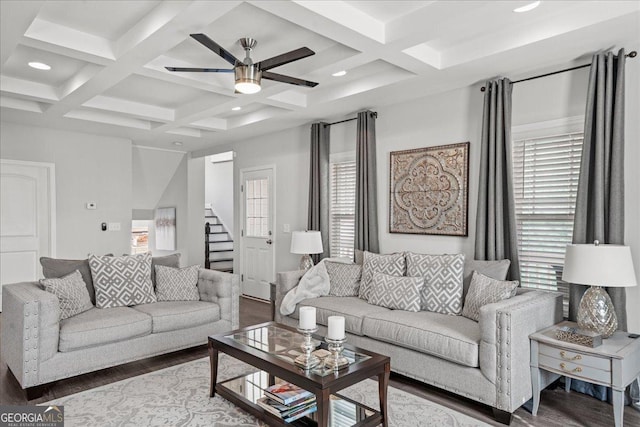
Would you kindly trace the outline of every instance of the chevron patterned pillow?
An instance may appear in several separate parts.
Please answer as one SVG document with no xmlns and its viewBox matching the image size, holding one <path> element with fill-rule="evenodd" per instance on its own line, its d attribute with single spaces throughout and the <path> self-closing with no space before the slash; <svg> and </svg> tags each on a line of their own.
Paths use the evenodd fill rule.
<svg viewBox="0 0 640 427">
<path fill-rule="evenodd" d="M 330 288 L 329 295 L 342 297 L 351 296 L 358 296 L 359 292 L 362 269 L 362 265 L 325 261 L 325 266 L 330 279 Z"/>
<path fill-rule="evenodd" d="M 391 309 L 418 312 L 421 308 L 421 290 L 424 284 L 424 279 L 420 277 L 401 277 L 388 275 L 381 273 L 374 273 L 373 282 L 368 301 L 369 303 Z"/>
<path fill-rule="evenodd" d="M 85 283 L 79 270 L 76 270 L 70 274 L 60 278 L 55 278 L 41 279 L 40 283 L 46 291 L 52 293 L 58 297 L 60 309 L 60 320 L 68 318 L 88 310 L 94 307 L 90 300 L 90 296 Z"/>
<path fill-rule="evenodd" d="M 447 314 L 459 315 L 462 310 L 464 254 L 448 255 L 427 255 L 408 252 L 406 256 L 407 260 L 407 276 L 416 277 L 424 277 L 425 285 L 422 290 L 422 310 Z"/>
<path fill-rule="evenodd" d="M 467 294 L 462 313 L 462 315 L 472 320 L 479 321 L 480 309 L 484 305 L 493 303 L 510 298 L 516 294 L 519 281 L 502 281 L 491 278 L 474 271 L 468 293 Z"/>
<path fill-rule="evenodd" d="M 107 308 L 123 306 L 130 306 L 155 302 L 157 301 L 151 280 L 151 254 L 147 253 L 127 256 L 114 257 L 98 256 L 93 255 L 88 258 L 96 294 L 96 308 Z"/>
<path fill-rule="evenodd" d="M 375 273 L 382 273 L 393 276 L 404 277 L 405 269 L 405 257 L 404 253 L 398 253 L 386 255 L 381 255 L 365 251 L 364 254 L 363 268 L 359 292 L 360 299 L 368 300 Z"/>
<path fill-rule="evenodd" d="M 156 288 L 157 301 L 197 301 L 201 299 L 197 288 L 198 280 L 199 265 L 194 265 L 180 269 L 158 265 L 155 266 Z"/>
</svg>

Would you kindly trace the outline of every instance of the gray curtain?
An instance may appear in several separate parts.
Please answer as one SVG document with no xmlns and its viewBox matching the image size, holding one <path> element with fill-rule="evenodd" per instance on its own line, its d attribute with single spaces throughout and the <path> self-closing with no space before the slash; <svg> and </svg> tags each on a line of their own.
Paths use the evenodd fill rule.
<svg viewBox="0 0 640 427">
<path fill-rule="evenodd" d="M 309 191 L 308 216 L 308 230 L 315 230 L 321 232 L 324 253 L 320 254 L 311 254 L 313 260 L 316 264 L 322 259 L 329 256 L 330 251 L 329 244 L 329 203 L 330 167 L 329 163 L 330 147 L 330 128 L 326 123 L 318 122 L 311 125 L 310 152 L 310 168 Z"/>
<path fill-rule="evenodd" d="M 573 239 L 573 243 L 592 243 L 595 239 L 603 243 L 624 244 L 624 82 L 625 56 L 624 49 L 620 49 L 617 59 L 611 52 L 593 55 L 589 78 L 581 166 L 576 205 Z M 626 298 L 625 288 L 606 288 L 615 307 L 619 330 L 627 331 Z M 580 285 L 571 285 L 570 292 L 569 319 L 576 320 L 580 299 L 588 287 Z"/>
<path fill-rule="evenodd" d="M 573 243 L 592 243 L 595 239 L 603 243 L 624 244 L 624 85 L 625 51 L 620 49 L 617 59 L 611 52 L 593 55 L 589 78 L 585 119 L 584 136 L 573 233 Z M 618 329 L 627 331 L 626 297 L 625 288 L 606 288 L 613 302 L 618 320 Z M 572 381 L 571 389 L 611 402 L 611 390 L 606 387 L 580 381 Z M 570 292 L 569 319 L 576 320 L 579 304 L 587 286 L 571 284 Z M 638 384 L 635 380 L 630 387 L 634 389 L 637 397 Z M 628 387 L 624 404 L 631 401 Z"/>
<path fill-rule="evenodd" d="M 515 206 L 512 173 L 512 152 L 511 123 L 512 105 L 511 101 L 512 87 L 511 81 L 505 78 L 487 82 L 485 91 L 481 143 L 481 160 L 476 225 L 475 260 L 488 260 L 511 259 L 509 274 L 510 280 L 520 280 L 520 273 L 517 246 L 517 232 L 515 214 Z"/>
<path fill-rule="evenodd" d="M 358 112 L 357 119 L 356 169 L 356 200 L 355 223 L 355 249 L 379 253 L 378 230 L 377 199 L 376 168 L 376 144 L 375 125 L 376 113 L 369 111 Z"/>
</svg>

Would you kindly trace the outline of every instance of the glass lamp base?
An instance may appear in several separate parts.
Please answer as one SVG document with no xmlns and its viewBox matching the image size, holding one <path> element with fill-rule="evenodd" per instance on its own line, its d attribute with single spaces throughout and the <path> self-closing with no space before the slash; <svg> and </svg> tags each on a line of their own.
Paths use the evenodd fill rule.
<svg viewBox="0 0 640 427">
<path fill-rule="evenodd" d="M 305 271 L 311 269 L 314 265 L 313 261 L 310 255 L 307 254 L 302 256 L 300 262 L 299 269 Z"/>
<path fill-rule="evenodd" d="M 580 328 L 591 330 L 599 334 L 604 338 L 608 338 L 617 330 L 618 324 L 614 308 L 611 300 L 607 292 L 601 286 L 591 286 L 584 294 L 580 302 L 577 317 L 577 321 Z"/>
</svg>

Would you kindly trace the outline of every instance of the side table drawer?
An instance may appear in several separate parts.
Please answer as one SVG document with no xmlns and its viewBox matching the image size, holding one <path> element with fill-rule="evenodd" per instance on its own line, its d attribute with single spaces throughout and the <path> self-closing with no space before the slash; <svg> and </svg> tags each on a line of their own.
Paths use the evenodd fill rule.
<svg viewBox="0 0 640 427">
<path fill-rule="evenodd" d="M 567 362 L 582 366 L 591 367 L 600 370 L 607 371 L 611 371 L 610 358 L 604 358 L 578 352 L 574 351 L 559 349 L 555 347 L 540 343 L 539 346 L 539 354 L 544 355 L 562 362 Z"/>
<path fill-rule="evenodd" d="M 539 367 L 543 369 L 552 371 L 575 378 L 579 378 L 587 380 L 591 382 L 596 382 L 602 384 L 611 384 L 611 374 L 610 370 L 604 370 L 573 362 L 564 361 L 541 354 L 539 356 Z"/>
</svg>

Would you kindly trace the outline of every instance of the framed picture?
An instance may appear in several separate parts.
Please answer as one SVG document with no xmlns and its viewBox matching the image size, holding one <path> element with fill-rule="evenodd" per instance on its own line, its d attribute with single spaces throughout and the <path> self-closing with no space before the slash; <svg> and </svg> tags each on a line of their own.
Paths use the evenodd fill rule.
<svg viewBox="0 0 640 427">
<path fill-rule="evenodd" d="M 158 208 L 155 212 L 155 245 L 157 250 L 176 250 L 176 207 L 167 207 L 165 208 Z"/>
<path fill-rule="evenodd" d="M 469 142 L 462 143 L 391 152 L 390 157 L 390 175 L 389 232 L 396 233 L 462 236 L 468 236 L 468 188 Z"/>
</svg>

